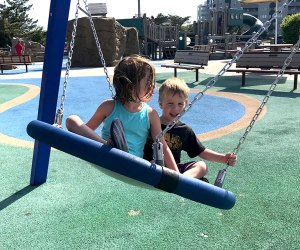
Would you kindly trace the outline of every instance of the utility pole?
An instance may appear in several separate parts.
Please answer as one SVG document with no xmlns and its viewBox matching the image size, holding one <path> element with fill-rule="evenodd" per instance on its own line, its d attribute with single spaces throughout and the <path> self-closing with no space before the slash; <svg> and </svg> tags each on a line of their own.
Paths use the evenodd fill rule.
<svg viewBox="0 0 300 250">
<path fill-rule="evenodd" d="M 138 0 L 138 17 L 141 17 L 141 13 L 140 4 L 140 0 Z"/>
</svg>

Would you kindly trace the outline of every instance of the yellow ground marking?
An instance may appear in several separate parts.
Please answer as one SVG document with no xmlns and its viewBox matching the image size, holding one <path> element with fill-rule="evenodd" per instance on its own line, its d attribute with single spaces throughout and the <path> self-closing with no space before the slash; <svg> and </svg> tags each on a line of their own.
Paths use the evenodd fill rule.
<svg viewBox="0 0 300 250">
<path fill-rule="evenodd" d="M 235 131 L 239 130 L 248 126 L 251 120 L 260 104 L 260 101 L 254 98 L 247 96 L 243 94 L 231 93 L 225 92 L 207 91 L 207 94 L 216 96 L 220 96 L 226 98 L 234 100 L 242 104 L 245 108 L 245 112 L 244 116 L 240 119 L 227 126 L 205 133 L 197 135 L 201 141 L 205 141 L 218 138 L 226 135 Z M 40 88 L 34 85 L 26 84 L 17 84 L 19 85 L 27 87 L 28 91 L 22 95 L 0 105 L 0 113 L 5 111 L 13 107 L 28 101 L 34 98 L 40 92 Z M 33 148 L 33 142 L 20 139 L 8 136 L 0 133 L 0 143 L 2 143 L 14 146 L 20 147 Z M 259 120 L 264 116 L 266 112 L 266 108 L 264 108 L 260 115 Z M 192 92 L 199 92 L 199 91 L 191 89 Z"/>
<path fill-rule="evenodd" d="M 32 99 L 37 96 L 40 92 L 40 88 L 34 85 L 28 84 L 18 84 L 17 85 L 18 86 L 24 86 L 29 89 L 23 94 L 17 97 L 2 104 L 0 104 L 0 113 L 1 113 L 16 106 L 26 102 Z M 18 138 L 10 137 L 1 133 L 0 134 L 0 143 L 2 143 L 14 146 L 21 147 L 28 147 L 32 148 L 33 146 L 33 142 L 28 141 L 19 139 Z M 8 84 L 5 85 L 16 85 L 8 83 Z"/>
<path fill-rule="evenodd" d="M 33 142 L 20 139 L 19 139 L 5 135 L 5 134 L 0 133 L 0 143 L 1 143 L 13 146 L 19 147 L 32 148 L 33 146 Z"/>
</svg>

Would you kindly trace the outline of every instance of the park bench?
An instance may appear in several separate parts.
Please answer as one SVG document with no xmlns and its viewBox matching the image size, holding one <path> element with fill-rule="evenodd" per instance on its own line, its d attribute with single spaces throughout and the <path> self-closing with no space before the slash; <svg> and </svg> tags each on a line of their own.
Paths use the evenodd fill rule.
<svg viewBox="0 0 300 250">
<path fill-rule="evenodd" d="M 174 77 L 177 77 L 177 69 L 193 70 L 196 74 L 196 81 L 200 80 L 199 79 L 199 69 L 204 69 L 204 68 L 208 63 L 210 52 L 206 51 L 182 50 L 177 50 L 175 54 L 174 63 L 175 64 L 164 64 L 160 66 L 162 67 L 169 68 L 173 68 L 174 70 Z"/>
<path fill-rule="evenodd" d="M 217 45 L 194 45 L 193 48 L 193 50 L 198 51 L 214 52 L 215 52 L 216 46 Z"/>
<path fill-rule="evenodd" d="M 290 52 L 245 52 L 242 56 L 236 63 L 236 69 L 228 69 L 227 72 L 242 73 L 242 86 L 246 85 L 245 80 L 246 82 L 246 73 L 267 74 L 278 74 L 284 63 L 285 59 L 289 56 Z M 291 62 L 285 71 L 284 74 L 294 75 L 294 90 L 297 89 L 298 75 L 300 72 L 300 52 L 296 52 L 293 57 Z"/>
<path fill-rule="evenodd" d="M 31 57 L 28 55 L 0 55 L 0 61 L 1 73 L 3 73 L 4 67 L 4 66 L 9 65 L 25 65 L 26 69 L 26 72 L 28 72 L 28 65 L 30 65 L 32 64 Z"/>
</svg>

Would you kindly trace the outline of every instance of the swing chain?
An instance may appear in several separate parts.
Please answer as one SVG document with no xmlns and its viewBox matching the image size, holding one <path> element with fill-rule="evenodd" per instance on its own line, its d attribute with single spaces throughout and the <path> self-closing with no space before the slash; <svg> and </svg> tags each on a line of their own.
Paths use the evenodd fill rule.
<svg viewBox="0 0 300 250">
<path fill-rule="evenodd" d="M 271 85 L 267 94 L 262 101 L 259 107 L 245 131 L 245 132 L 240 139 L 237 146 L 234 150 L 233 152 L 236 156 L 241 146 L 244 142 L 245 141 L 247 136 L 251 130 L 254 124 L 258 118 L 264 107 L 265 106 L 276 87 L 278 82 L 282 77 L 286 69 L 289 65 L 294 55 L 299 49 L 300 40 L 300 36 L 299 34 L 299 39 L 297 43 L 292 47 L 291 52 L 287 58 L 285 59 L 283 67 L 280 70 L 277 74 L 276 78 Z"/>
<path fill-rule="evenodd" d="M 238 143 L 237 147 L 233 150 L 233 154 L 237 155 L 238 152 L 241 146 L 245 141 L 247 136 L 253 127 L 264 107 L 268 101 L 271 95 L 275 89 L 279 80 L 283 75 L 286 69 L 289 65 L 294 55 L 299 49 L 300 40 L 300 36 L 299 34 L 299 39 L 297 43 L 292 47 L 290 55 L 285 59 L 283 66 L 277 74 L 276 78 L 271 85 L 268 92 L 262 101 L 260 105 L 252 119 Z M 214 184 L 216 186 L 222 188 L 227 172 L 227 169 L 229 165 L 227 163 L 227 166 L 223 169 L 219 171 Z"/>
<path fill-rule="evenodd" d="M 96 45 L 98 49 L 98 51 L 103 68 L 106 76 L 106 80 L 109 86 L 109 89 L 112 95 L 112 97 L 114 97 L 114 93 L 112 83 L 111 85 L 110 79 L 108 74 L 108 70 L 106 66 L 106 64 L 103 53 L 101 47 L 98 37 L 93 20 L 87 2 L 87 0 L 83 0 L 83 1 L 85 5 L 86 12 L 87 12 L 90 23 L 94 38 L 95 38 Z"/>
<path fill-rule="evenodd" d="M 252 44 L 256 42 L 258 38 L 264 31 L 268 29 L 274 19 L 277 17 L 278 13 L 282 13 L 282 10 L 291 4 L 294 0 L 286 0 L 286 1 L 272 16 L 268 21 L 264 23 L 262 27 L 258 30 L 258 32 L 253 35 L 245 44 L 245 46 L 240 50 L 238 50 L 231 60 L 225 64 L 225 66 L 217 73 L 215 77 L 210 80 L 204 87 L 202 91 L 198 92 L 190 104 L 184 108 L 184 110 L 169 124 L 166 127 L 161 133 L 156 136 L 155 141 L 158 142 L 164 136 L 167 131 L 174 127 L 176 123 L 180 120 L 183 115 L 188 112 L 195 102 L 201 99 L 206 91 L 215 85 L 218 79 L 225 73 L 226 73 L 229 68 L 237 61 Z"/>
<path fill-rule="evenodd" d="M 75 18 L 73 24 L 73 29 L 69 48 L 68 57 L 66 65 L 66 70 L 61 99 L 60 107 L 57 111 L 55 118 L 55 122 L 53 123 L 60 125 L 62 124 L 62 120 L 64 109 L 64 104 L 66 96 L 67 89 L 69 76 L 70 72 L 72 58 L 74 49 L 76 33 L 77 31 L 78 20 L 79 14 L 78 14 L 80 6 L 80 0 L 78 0 L 76 5 Z M 91 14 L 88 7 L 87 0 L 83 0 L 85 5 L 85 8 L 87 12 L 89 19 L 91 27 L 96 43 L 99 54 L 104 71 L 106 76 L 106 80 L 109 86 L 109 89 L 112 95 L 112 97 L 114 96 L 112 84 L 110 82 L 106 65 L 103 53 L 100 44 Z"/>
<path fill-rule="evenodd" d="M 80 0 L 78 0 L 76 6 L 75 18 L 73 24 L 73 29 L 72 33 L 71 38 L 66 66 L 66 70 L 63 87 L 63 92 L 61 96 L 61 100 L 60 107 L 57 111 L 55 118 L 55 122 L 53 123 L 60 125 L 62 124 L 62 120 L 64 109 L 64 104 L 66 96 L 67 89 L 69 76 L 71 65 L 72 58 L 74 49 L 75 39 L 77 27 L 78 19 L 79 14 L 78 13 L 80 4 Z"/>
</svg>

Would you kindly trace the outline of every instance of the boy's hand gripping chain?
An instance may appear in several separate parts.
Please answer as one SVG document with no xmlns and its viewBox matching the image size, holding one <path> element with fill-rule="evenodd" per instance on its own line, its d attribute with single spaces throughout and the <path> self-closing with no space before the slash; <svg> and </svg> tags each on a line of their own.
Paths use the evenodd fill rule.
<svg viewBox="0 0 300 250">
<path fill-rule="evenodd" d="M 300 39 L 300 35 L 297 43 L 292 47 L 290 55 L 285 59 L 282 69 L 278 72 L 277 76 L 273 83 L 271 85 L 269 90 L 267 94 L 264 98 L 259 107 L 245 131 L 243 135 L 240 139 L 237 146 L 234 150 L 233 152 L 236 156 L 241 146 L 244 142 L 247 136 L 251 130 L 254 124 L 258 118 L 260 114 L 270 97 L 272 93 L 276 87 L 279 80 L 282 76 L 285 70 L 288 66 L 292 60 L 293 56 L 299 49 Z M 214 184 L 215 186 L 222 187 L 227 173 L 228 164 L 227 162 L 227 167 L 224 169 L 219 171 Z"/>
<path fill-rule="evenodd" d="M 164 166 L 164 159 L 163 148 L 163 144 L 157 140 L 157 141 L 152 144 L 153 154 L 153 158 L 155 162 L 155 164 L 162 166 Z"/>
</svg>

